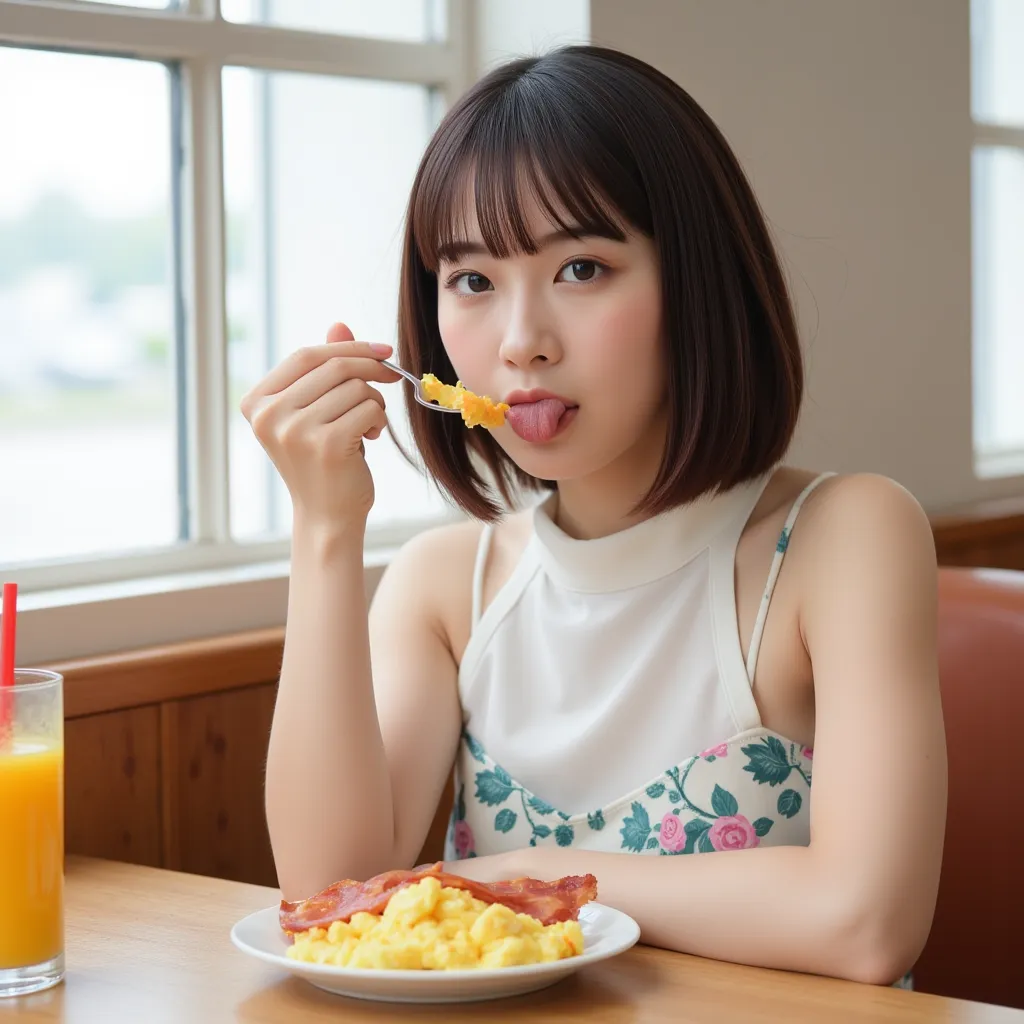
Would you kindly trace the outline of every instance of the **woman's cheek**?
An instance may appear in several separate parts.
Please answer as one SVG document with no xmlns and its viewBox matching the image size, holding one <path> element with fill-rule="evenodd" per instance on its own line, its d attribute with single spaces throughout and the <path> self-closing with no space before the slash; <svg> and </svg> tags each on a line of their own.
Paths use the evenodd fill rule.
<svg viewBox="0 0 1024 1024">
<path fill-rule="evenodd" d="M 460 375 L 468 371 L 465 364 L 472 351 L 470 340 L 474 334 L 472 317 L 467 315 L 465 311 L 454 307 L 454 301 L 450 299 L 438 303 L 438 326 L 442 342 L 449 359 Z"/>
</svg>

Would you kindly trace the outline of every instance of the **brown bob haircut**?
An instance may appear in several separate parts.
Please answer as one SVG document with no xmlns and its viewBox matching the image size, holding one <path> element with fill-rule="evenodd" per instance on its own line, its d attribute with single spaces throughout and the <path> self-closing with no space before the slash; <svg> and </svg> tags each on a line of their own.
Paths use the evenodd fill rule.
<svg viewBox="0 0 1024 1024">
<path fill-rule="evenodd" d="M 441 340 L 437 317 L 437 270 L 443 254 L 466 240 L 463 203 L 471 184 L 483 243 L 496 259 L 538 250 L 526 227 L 523 198 L 534 197 L 557 227 L 623 240 L 626 226 L 652 239 L 659 261 L 669 417 L 665 450 L 656 478 L 637 509 L 651 515 L 744 482 L 768 471 L 784 457 L 797 422 L 803 389 L 803 368 L 794 314 L 785 279 L 764 217 L 734 153 L 709 117 L 680 86 L 644 62 L 608 48 L 574 46 L 501 65 L 473 86 L 448 112 L 425 151 L 412 188 L 406 223 L 399 298 L 399 356 L 404 365 L 418 375 L 430 372 L 451 383 L 456 376 Z M 458 417 L 435 414 L 409 400 L 412 433 L 427 470 L 453 502 L 478 519 L 493 520 L 502 513 L 491 486 L 470 454 L 476 452 L 505 503 L 511 502 L 515 486 L 536 489 L 555 486 L 521 472 L 486 430 L 467 430 Z"/>
</svg>

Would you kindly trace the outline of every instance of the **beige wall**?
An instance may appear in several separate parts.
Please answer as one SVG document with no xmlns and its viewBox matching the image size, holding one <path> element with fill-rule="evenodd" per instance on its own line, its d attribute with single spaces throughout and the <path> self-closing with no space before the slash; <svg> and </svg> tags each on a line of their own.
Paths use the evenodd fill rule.
<svg viewBox="0 0 1024 1024">
<path fill-rule="evenodd" d="M 590 0 L 477 0 L 468 7 L 473 23 L 474 48 L 473 57 L 475 78 L 496 64 L 521 55 L 539 53 L 557 46 L 589 42 Z"/>
<path fill-rule="evenodd" d="M 591 0 L 591 41 L 624 49 L 656 65 L 690 91 L 724 130 L 752 179 L 789 266 L 807 351 L 811 389 L 792 460 L 809 466 L 884 472 L 902 481 L 929 508 L 1024 490 L 1024 479 L 979 481 L 973 475 L 971 446 L 969 145 L 969 0 Z"/>
</svg>

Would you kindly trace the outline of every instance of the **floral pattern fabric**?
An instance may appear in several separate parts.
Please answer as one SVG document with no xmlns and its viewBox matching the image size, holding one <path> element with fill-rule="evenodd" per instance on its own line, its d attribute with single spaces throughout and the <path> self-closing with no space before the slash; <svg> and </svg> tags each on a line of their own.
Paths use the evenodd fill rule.
<svg viewBox="0 0 1024 1024">
<path fill-rule="evenodd" d="M 463 734 L 456 774 L 456 794 L 445 857 L 454 860 L 544 844 L 604 851 L 669 856 L 721 852 L 767 845 L 807 845 L 809 838 L 808 806 L 814 752 L 760 727 L 698 753 L 606 807 L 570 812 L 556 808 L 515 780 L 503 767 L 495 763 L 468 730 Z"/>
</svg>

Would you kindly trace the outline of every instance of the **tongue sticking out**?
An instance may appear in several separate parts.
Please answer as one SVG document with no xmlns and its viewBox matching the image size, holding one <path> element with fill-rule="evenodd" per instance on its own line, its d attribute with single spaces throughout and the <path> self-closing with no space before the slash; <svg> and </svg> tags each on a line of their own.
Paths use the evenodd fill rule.
<svg viewBox="0 0 1024 1024">
<path fill-rule="evenodd" d="M 535 402 L 519 403 L 512 406 L 505 414 L 506 420 L 516 434 L 522 439 L 533 442 L 543 442 L 551 439 L 557 430 L 559 422 L 566 409 L 565 404 L 556 399 L 546 398 Z"/>
</svg>

